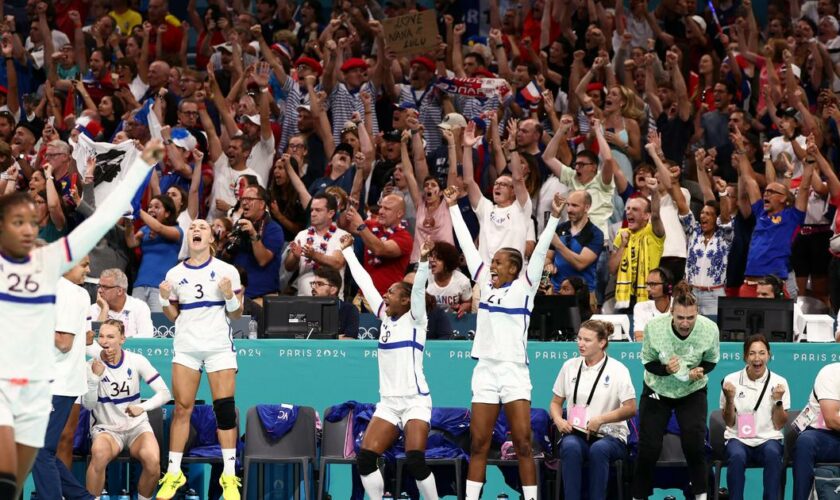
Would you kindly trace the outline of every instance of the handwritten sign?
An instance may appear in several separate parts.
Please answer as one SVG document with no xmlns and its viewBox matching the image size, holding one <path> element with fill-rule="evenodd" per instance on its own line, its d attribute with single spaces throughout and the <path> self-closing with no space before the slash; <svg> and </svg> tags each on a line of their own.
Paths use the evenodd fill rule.
<svg viewBox="0 0 840 500">
<path fill-rule="evenodd" d="M 420 12 L 382 20 L 384 30 L 385 42 L 387 48 L 395 51 L 397 55 L 404 55 L 434 50 L 438 45 L 437 37 L 438 33 L 435 13 L 432 9 Z"/>
</svg>

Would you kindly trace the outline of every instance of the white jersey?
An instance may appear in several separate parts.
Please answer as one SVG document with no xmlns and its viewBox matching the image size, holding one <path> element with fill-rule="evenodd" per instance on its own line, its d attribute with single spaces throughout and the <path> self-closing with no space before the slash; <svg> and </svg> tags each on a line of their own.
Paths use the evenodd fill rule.
<svg viewBox="0 0 840 500">
<path fill-rule="evenodd" d="M 239 179 L 244 175 L 254 175 L 257 179 L 260 185 L 264 185 L 263 177 L 257 173 L 254 169 L 247 167 L 243 170 L 239 171 L 233 169 L 230 165 L 229 158 L 223 154 L 214 162 L 214 179 L 209 203 L 208 222 L 226 216 L 225 212 L 219 211 L 216 207 L 216 200 L 222 200 L 231 206 L 235 206 L 237 202 L 236 194 L 239 187 Z"/>
<path fill-rule="evenodd" d="M 126 338 L 153 338 L 155 329 L 151 317 L 151 312 L 147 304 L 142 300 L 125 294 L 125 301 L 121 311 L 117 312 L 109 308 L 107 315 L 107 319 L 115 319 L 120 321 L 124 324 Z M 93 321 L 98 321 L 101 311 L 99 304 L 93 303 L 90 308 L 90 315 Z"/>
<path fill-rule="evenodd" d="M 225 298 L 219 287 L 219 281 L 226 277 L 230 280 L 234 294 L 241 292 L 241 286 L 238 272 L 233 266 L 215 258 L 211 257 L 206 263 L 198 266 L 192 266 L 185 260 L 167 272 L 166 279 L 172 286 L 172 292 L 170 296 L 170 303 L 178 305 L 179 313 L 175 321 L 175 335 L 173 345 L 175 351 L 186 352 L 194 352 L 233 351 L 232 331 L 225 310 Z"/>
<path fill-rule="evenodd" d="M 150 386 L 157 381 L 163 384 L 158 372 L 145 357 L 139 354 L 123 350 L 121 359 L 115 366 L 104 362 L 105 370 L 101 377 L 94 374 L 91 369 L 92 361 L 87 366 L 88 375 L 87 382 L 87 392 L 84 397 L 83 402 L 84 406 L 92 410 L 91 427 L 95 426 L 114 431 L 127 431 L 148 420 L 147 414 L 144 413 L 137 417 L 131 417 L 126 412 L 127 407 L 133 405 L 140 405 L 140 378 Z"/>
<path fill-rule="evenodd" d="M 95 212 L 66 237 L 33 251 L 24 259 L 14 259 L 0 254 L 0 316 L 3 320 L 3 328 L 0 334 L 0 379 L 49 380 L 54 379 L 55 351 L 54 347 L 56 287 L 61 276 L 88 253 L 129 207 L 131 199 L 152 168 L 141 159 L 136 159 L 122 180 L 99 206 Z"/>
<path fill-rule="evenodd" d="M 471 352 L 472 358 L 523 363 L 528 363 L 526 348 L 529 323 L 535 295 L 538 289 L 546 253 L 559 220 L 550 216 L 540 237 L 527 268 L 520 278 L 497 289 L 492 285 L 489 266 L 481 259 L 457 206 L 449 209 L 455 232 L 473 278 L 480 287 L 480 299 L 476 323 L 476 333 Z"/>
<path fill-rule="evenodd" d="M 56 349 L 56 362 L 55 379 L 52 385 L 53 395 L 66 396 L 82 396 L 86 391 L 86 368 L 85 357 L 87 333 L 91 328 L 91 323 L 89 313 L 90 297 L 85 289 L 62 277 L 57 284 L 56 303 L 56 318 L 55 331 L 74 335 L 70 352 L 62 353 Z"/>
<path fill-rule="evenodd" d="M 351 247 L 342 251 L 354 278 L 371 308 L 382 322 L 380 332 L 377 356 L 378 360 L 380 393 L 381 397 L 428 395 L 429 389 L 424 375 L 423 364 L 427 325 L 425 298 L 425 288 L 429 273 L 428 262 L 419 262 L 412 287 L 410 311 L 397 318 L 387 316 L 384 303 L 367 272 L 362 268 Z"/>
<path fill-rule="evenodd" d="M 461 303 L 472 301 L 472 287 L 468 278 L 458 270 L 454 270 L 449 281 L 446 286 L 441 286 L 436 283 L 434 279 L 430 279 L 426 291 L 435 298 L 439 307 L 446 312 L 456 312 Z"/>
<path fill-rule="evenodd" d="M 480 224 L 479 243 L 479 253 L 483 262 L 489 262 L 497 250 L 504 247 L 515 248 L 524 254 L 525 247 L 528 234 L 528 226 L 531 225 L 532 204 L 529 198 L 524 207 L 515 200 L 510 206 L 502 208 L 496 205 L 486 198 L 482 197 L 478 205 L 474 210 Z"/>
</svg>

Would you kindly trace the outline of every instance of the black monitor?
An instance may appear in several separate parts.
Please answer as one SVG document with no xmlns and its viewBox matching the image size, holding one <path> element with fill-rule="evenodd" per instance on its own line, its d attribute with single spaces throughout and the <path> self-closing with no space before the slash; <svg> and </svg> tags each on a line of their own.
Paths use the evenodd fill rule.
<svg viewBox="0 0 840 500">
<path fill-rule="evenodd" d="M 534 304 L 528 332 L 528 338 L 547 341 L 558 340 L 575 340 L 581 323 L 581 318 L 576 296 L 548 295 L 535 295 Z"/>
<path fill-rule="evenodd" d="M 264 298 L 264 316 L 262 338 L 327 339 L 334 339 L 338 338 L 339 306 L 338 299 L 333 297 L 307 297 L 269 296 Z"/>
<path fill-rule="evenodd" d="M 794 301 L 790 299 L 773 299 L 751 298 L 719 297 L 718 302 L 718 316 L 717 320 L 720 331 L 720 341 L 742 342 L 751 335 L 758 333 L 764 334 L 768 341 L 787 342 L 793 342 L 793 321 Z"/>
</svg>

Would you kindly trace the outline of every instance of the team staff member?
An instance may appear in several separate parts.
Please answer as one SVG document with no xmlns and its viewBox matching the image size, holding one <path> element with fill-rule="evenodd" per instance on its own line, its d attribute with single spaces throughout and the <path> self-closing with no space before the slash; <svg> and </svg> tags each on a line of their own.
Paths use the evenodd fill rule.
<svg viewBox="0 0 840 500">
<path fill-rule="evenodd" d="M 794 425 L 801 423 L 802 432 L 796 441 L 793 460 L 794 500 L 807 500 L 811 492 L 814 476 L 814 467 L 817 462 L 840 462 L 840 383 L 840 362 L 826 365 L 819 371 L 809 398 L 807 413 L 802 419 L 798 418 Z"/>
<path fill-rule="evenodd" d="M 625 456 L 629 430 L 626 420 L 634 416 L 636 411 L 635 390 L 628 370 L 621 362 L 606 355 L 609 338 L 613 333 L 613 325 L 599 320 L 588 320 L 581 325 L 577 340 L 580 357 L 566 361 L 560 371 L 554 385 L 550 413 L 554 423 L 562 434 L 559 446 L 565 500 L 576 500 L 583 497 L 582 478 L 582 464 L 589 461 L 589 500 L 606 499 L 610 463 Z M 565 402 L 567 407 L 566 418 L 562 417 L 562 409 Z"/>
<path fill-rule="evenodd" d="M 742 370 L 729 374 L 723 380 L 720 403 L 726 425 L 725 431 L 727 466 L 727 483 L 730 500 L 744 499 L 745 469 L 748 462 L 761 464 L 764 469 L 764 500 L 775 500 L 779 494 L 781 477 L 784 471 L 782 437 L 782 429 L 786 422 L 790 401 L 790 396 L 787 381 L 776 373 L 772 373 L 767 366 L 771 355 L 769 342 L 762 334 L 756 334 L 747 338 L 744 344 L 744 360 L 747 366 Z"/>
<path fill-rule="evenodd" d="M 191 415 L 202 372 L 206 370 L 213 401 L 213 409 L 218 426 L 218 438 L 221 448 L 224 469 L 220 477 L 224 500 L 239 500 L 240 479 L 235 475 L 235 463 L 237 432 L 236 411 L 234 399 L 237 367 L 236 352 L 233 345 L 229 320 L 242 317 L 243 292 L 238 271 L 233 266 L 213 257 L 214 237 L 210 226 L 205 220 L 195 219 L 187 231 L 189 257 L 166 273 L 166 280 L 159 286 L 164 315 L 175 324 L 176 333 L 173 344 L 175 354 L 172 361 L 172 381 L 175 409 L 170 430 L 169 462 L 166 474 L 160 481 L 161 487 L 157 495 L 157 499 L 171 499 L 187 480 L 180 467 L 189 432 Z"/>
<path fill-rule="evenodd" d="M 718 326 L 698 313 L 698 301 L 684 281 L 674 287 L 672 314 L 655 318 L 648 323 L 645 329 L 641 355 L 645 370 L 643 391 L 640 403 L 639 449 L 633 485 L 633 499 L 647 498 L 652 492 L 652 481 L 657 461 L 661 451 L 663 438 L 671 413 L 675 411 L 680 430 L 680 435 L 695 499 L 706 500 L 707 485 L 704 440 L 706 434 L 708 373 L 716 366 L 720 356 Z"/>
<path fill-rule="evenodd" d="M 517 249 L 504 247 L 496 250 L 490 263 L 483 262 L 457 206 L 457 190 L 451 186 L 443 193 L 449 206 L 455 232 L 472 276 L 481 288 L 475 340 L 472 349 L 472 356 L 478 360 L 472 376 L 471 450 L 466 489 L 466 500 L 478 500 L 485 478 L 487 457 L 493 428 L 497 420 L 501 405 L 505 410 L 518 460 L 524 500 L 536 500 L 537 492 L 535 464 L 532 457 L 530 415 L 531 386 L 526 347 L 528 326 L 547 251 L 557 226 L 565 202 L 558 192 L 554 195 L 551 214 L 540 237 L 524 275 L 519 277 L 523 267 L 523 256 Z"/>
<path fill-rule="evenodd" d="M 425 449 L 430 427 L 432 403 L 423 368 L 423 351 L 425 346 L 427 325 L 425 290 L 429 274 L 428 258 L 434 243 L 428 240 L 420 247 L 419 263 L 413 285 L 400 281 L 391 285 L 384 297 L 379 294 L 372 279 L 354 255 L 352 235 L 343 235 L 340 241 L 342 252 L 353 277 L 371 308 L 382 322 L 378 348 L 380 399 L 363 439 L 357 462 L 364 488 L 371 500 L 382 500 L 384 492 L 384 480 L 378 468 L 377 462 L 382 453 L 390 447 L 399 436 L 400 427 L 405 430 L 406 466 L 417 482 L 417 487 L 424 499 L 437 500 L 438 496 L 434 476 L 425 461 Z"/>
</svg>

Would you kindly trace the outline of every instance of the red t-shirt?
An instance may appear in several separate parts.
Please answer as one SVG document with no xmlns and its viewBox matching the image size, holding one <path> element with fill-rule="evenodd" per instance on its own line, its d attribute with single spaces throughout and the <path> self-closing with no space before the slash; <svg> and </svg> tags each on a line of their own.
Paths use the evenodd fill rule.
<svg viewBox="0 0 840 500">
<path fill-rule="evenodd" d="M 369 274 L 378 292 L 383 295 L 392 284 L 403 279 L 408 266 L 413 244 L 412 235 L 400 225 L 394 231 L 389 231 L 383 226 L 377 222 L 369 219 L 365 223 L 374 235 L 385 241 L 395 241 L 402 252 L 399 257 L 391 258 L 384 258 L 376 256 L 366 250 L 364 256 L 364 267 Z"/>
<path fill-rule="evenodd" d="M 72 20 L 68 17 L 68 13 L 72 10 L 77 10 L 83 23 L 87 17 L 88 7 L 88 3 L 81 0 L 67 0 L 59 2 L 54 2 L 56 27 L 58 29 L 67 35 L 71 42 L 74 40 L 75 26 Z"/>
<path fill-rule="evenodd" d="M 164 21 L 167 26 L 167 29 L 162 36 L 162 46 L 163 44 L 162 54 L 176 55 L 180 52 L 182 39 L 184 35 L 183 27 L 179 23 L 176 18 L 168 14 Z M 157 37 L 156 33 L 157 27 L 155 25 L 153 33 L 149 40 L 149 60 L 153 62 L 156 58 L 156 41 Z"/>
</svg>

